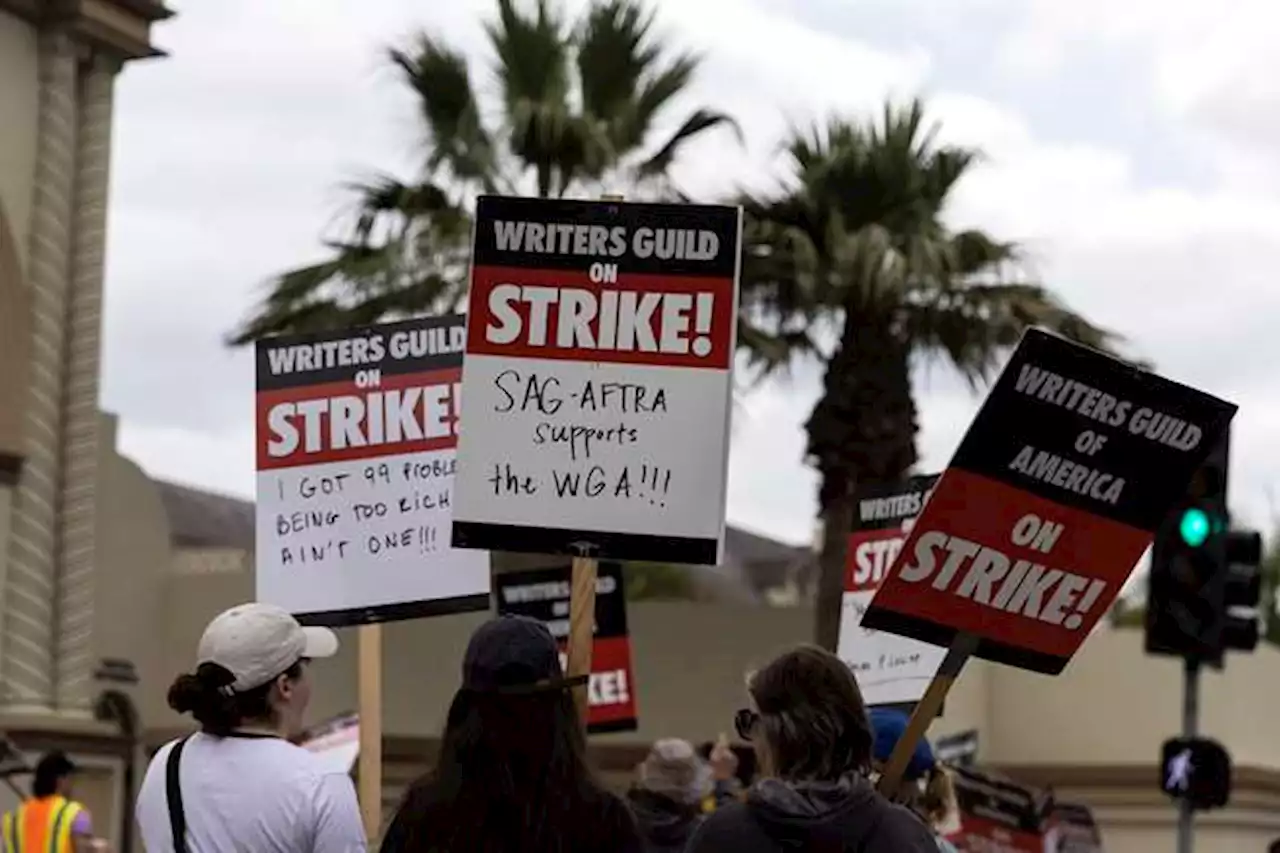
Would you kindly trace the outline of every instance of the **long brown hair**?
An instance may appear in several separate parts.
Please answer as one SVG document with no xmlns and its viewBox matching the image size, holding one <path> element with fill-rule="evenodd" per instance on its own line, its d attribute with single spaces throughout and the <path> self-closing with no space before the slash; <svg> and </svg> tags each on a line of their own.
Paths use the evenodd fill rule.
<svg viewBox="0 0 1280 853">
<path fill-rule="evenodd" d="M 850 773 L 865 773 L 871 765 L 873 735 L 861 692 L 847 665 L 834 655 L 816 646 L 803 645 L 782 654 L 748 678 L 748 689 L 760 714 L 759 729 L 764 735 L 768 771 L 782 779 L 797 780 L 834 781 Z"/>
</svg>

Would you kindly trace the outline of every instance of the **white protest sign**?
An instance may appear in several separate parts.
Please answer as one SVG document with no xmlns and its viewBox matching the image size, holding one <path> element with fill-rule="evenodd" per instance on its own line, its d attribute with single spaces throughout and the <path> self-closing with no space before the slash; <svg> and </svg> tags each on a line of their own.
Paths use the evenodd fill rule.
<svg viewBox="0 0 1280 853">
<path fill-rule="evenodd" d="M 359 715 L 351 714 L 335 718 L 313 728 L 305 734 L 299 745 L 316 755 L 326 772 L 335 772 L 347 775 L 352 772 L 359 754 Z"/>
<path fill-rule="evenodd" d="M 340 625 L 488 609 L 489 577 L 488 553 L 449 548 L 460 396 L 459 384 L 464 332 L 460 315 L 383 324 L 341 332 L 266 339 L 257 344 L 257 598 L 286 608 L 311 624 Z"/>
<path fill-rule="evenodd" d="M 898 553 L 914 519 L 922 508 L 938 475 L 914 477 L 902 483 L 864 489 L 856 495 L 854 525 L 849 540 L 837 654 L 854 671 L 867 706 L 913 703 L 919 701 L 946 653 L 946 649 L 903 636 L 862 627 L 862 617 Z"/>
<path fill-rule="evenodd" d="M 722 550 L 741 211 L 733 207 L 483 197 L 478 201 L 463 387 L 471 414 L 460 440 L 453 536 L 454 546 L 545 553 L 586 552 L 595 557 L 717 564 Z"/>
</svg>

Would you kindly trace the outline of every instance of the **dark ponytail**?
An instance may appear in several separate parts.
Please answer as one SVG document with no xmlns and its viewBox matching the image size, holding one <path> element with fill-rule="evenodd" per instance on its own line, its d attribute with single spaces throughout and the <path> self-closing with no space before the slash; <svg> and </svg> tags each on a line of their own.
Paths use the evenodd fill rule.
<svg viewBox="0 0 1280 853">
<path fill-rule="evenodd" d="M 225 736 L 248 721 L 269 721 L 274 717 L 268 696 L 274 679 L 262 685 L 243 692 L 231 692 L 230 687 L 236 678 L 229 670 L 215 663 L 201 663 L 194 674 L 188 673 L 178 676 L 168 690 L 168 705 L 178 713 L 192 715 L 205 733 L 217 736 Z M 301 676 L 301 663 L 296 663 L 283 674 L 291 680 Z"/>
</svg>

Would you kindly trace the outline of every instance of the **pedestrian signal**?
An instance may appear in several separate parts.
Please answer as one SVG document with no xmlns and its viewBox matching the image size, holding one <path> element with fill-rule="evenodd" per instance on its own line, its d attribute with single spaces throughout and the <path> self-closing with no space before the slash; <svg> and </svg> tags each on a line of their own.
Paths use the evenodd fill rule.
<svg viewBox="0 0 1280 853">
<path fill-rule="evenodd" d="M 1231 764 L 1229 755 L 1222 745 L 1213 740 L 1200 738 L 1173 738 L 1164 743 L 1162 749 L 1160 785 L 1163 791 L 1174 799 L 1187 801 L 1193 809 L 1204 810 L 1223 807 L 1229 800 L 1231 788 Z"/>
</svg>

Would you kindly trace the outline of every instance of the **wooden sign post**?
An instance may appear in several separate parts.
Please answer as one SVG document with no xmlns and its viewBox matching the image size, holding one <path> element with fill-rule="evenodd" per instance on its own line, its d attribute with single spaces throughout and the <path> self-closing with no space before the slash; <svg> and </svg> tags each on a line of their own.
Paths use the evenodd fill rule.
<svg viewBox="0 0 1280 853">
<path fill-rule="evenodd" d="M 358 712 L 359 716 L 358 795 L 365 831 L 371 847 L 376 843 L 382 822 L 382 634 L 382 626 L 377 623 L 360 625 L 358 629 Z"/>
<path fill-rule="evenodd" d="M 920 701 L 915 706 L 904 731 L 897 742 L 878 783 L 878 789 L 883 796 L 894 799 L 898 796 L 903 776 L 917 744 L 923 737 L 941 709 L 948 693 L 969 658 L 977 648 L 977 637 L 968 633 L 957 633 L 943 660 Z"/>
<path fill-rule="evenodd" d="M 572 559 L 570 610 L 570 631 L 567 655 L 567 674 L 570 678 L 590 675 L 594 640 L 596 589 L 598 570 L 598 562 L 594 557 L 579 556 Z M 588 722 L 589 691 L 587 682 L 574 687 L 574 698 L 580 722 L 585 732 Z"/>
</svg>

